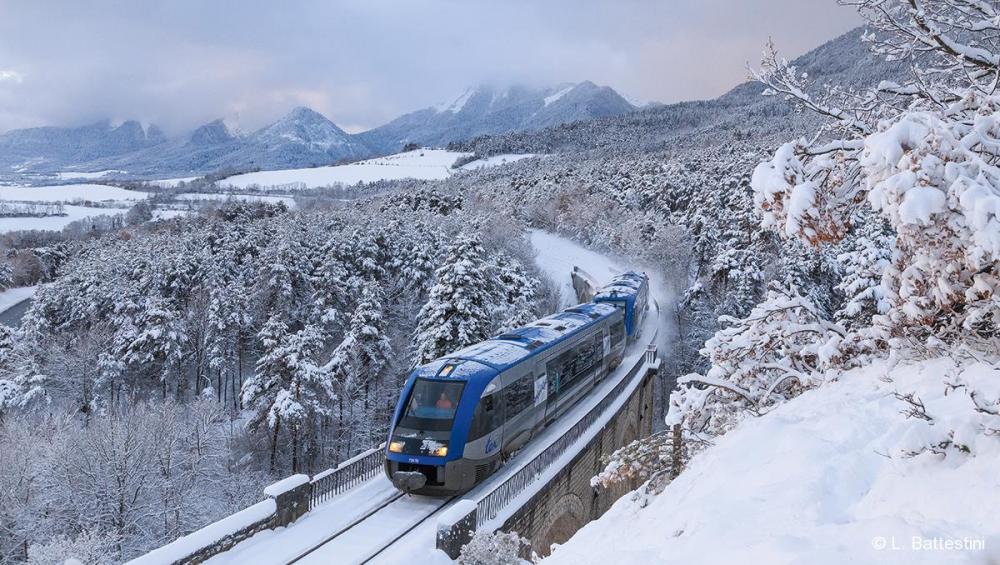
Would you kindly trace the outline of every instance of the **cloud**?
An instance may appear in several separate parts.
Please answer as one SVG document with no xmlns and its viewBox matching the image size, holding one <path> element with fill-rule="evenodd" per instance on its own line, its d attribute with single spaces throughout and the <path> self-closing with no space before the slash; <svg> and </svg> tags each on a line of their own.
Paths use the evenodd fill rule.
<svg viewBox="0 0 1000 565">
<path fill-rule="evenodd" d="M 0 83 L 4 83 L 4 82 L 17 84 L 21 84 L 23 81 L 23 75 L 13 70 L 0 69 Z"/>
<path fill-rule="evenodd" d="M 754 62 L 769 35 L 791 57 L 859 24 L 856 14 L 832 0 L 604 0 L 505 0 L 373 0 L 368 2 L 305 0 L 289 4 L 260 0 L 206 2 L 194 0 L 116 2 L 112 0 L 35 2 L 6 0 L 0 24 L 0 68 L 17 68 L 15 76 L 0 75 L 0 131 L 27 125 L 76 125 L 103 119 L 137 119 L 162 125 L 169 133 L 180 133 L 219 116 L 239 122 L 245 130 L 260 127 L 298 104 L 310 106 L 354 130 L 375 126 L 405 112 L 453 98 L 470 84 L 522 82 L 541 85 L 588 80 L 611 86 L 637 98 L 667 102 L 716 96 L 744 79 L 746 61 Z"/>
</svg>

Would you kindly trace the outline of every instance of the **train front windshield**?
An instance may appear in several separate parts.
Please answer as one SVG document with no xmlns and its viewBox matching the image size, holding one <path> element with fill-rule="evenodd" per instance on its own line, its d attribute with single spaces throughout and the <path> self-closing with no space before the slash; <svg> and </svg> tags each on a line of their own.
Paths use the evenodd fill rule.
<svg viewBox="0 0 1000 565">
<path fill-rule="evenodd" d="M 414 384 L 407 406 L 398 425 L 406 428 L 433 431 L 442 431 L 451 429 L 452 423 L 465 383 L 461 381 L 446 381 L 418 378 Z"/>
</svg>

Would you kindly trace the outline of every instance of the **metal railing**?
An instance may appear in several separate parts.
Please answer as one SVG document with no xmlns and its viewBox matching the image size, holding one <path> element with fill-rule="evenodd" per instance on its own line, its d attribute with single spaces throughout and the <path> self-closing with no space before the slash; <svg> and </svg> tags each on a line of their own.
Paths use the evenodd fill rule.
<svg viewBox="0 0 1000 565">
<path fill-rule="evenodd" d="M 310 508 L 313 508 L 335 496 L 374 477 L 383 471 L 385 460 L 385 442 L 378 446 L 361 453 L 342 463 L 335 468 L 317 474 L 311 481 Z"/>
<path fill-rule="evenodd" d="M 492 520 L 517 496 L 538 479 L 540 475 L 572 446 L 603 414 L 633 380 L 638 372 L 656 360 L 656 346 L 650 345 L 646 352 L 613 389 L 596 405 L 570 429 L 516 472 L 477 502 L 477 516 L 476 525 L 477 529 L 487 522 Z"/>
</svg>

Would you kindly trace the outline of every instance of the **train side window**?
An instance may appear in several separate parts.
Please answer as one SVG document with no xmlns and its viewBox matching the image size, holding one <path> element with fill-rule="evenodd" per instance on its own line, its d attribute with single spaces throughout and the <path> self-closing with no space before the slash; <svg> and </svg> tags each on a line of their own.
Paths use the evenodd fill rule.
<svg viewBox="0 0 1000 565">
<path fill-rule="evenodd" d="M 612 343 L 616 345 L 623 341 L 625 336 L 624 319 L 623 316 L 620 320 L 612 324 L 611 329 L 611 339 Z"/>
<path fill-rule="evenodd" d="M 502 403 L 500 397 L 500 391 L 481 398 L 476 407 L 468 439 L 473 440 L 480 438 L 493 431 L 502 425 L 504 412 Z"/>
<path fill-rule="evenodd" d="M 560 354 L 546 363 L 546 370 L 548 377 L 548 394 L 550 398 L 554 398 L 562 391 L 569 387 L 575 374 L 576 353 L 574 349 L 570 349 Z"/>
<path fill-rule="evenodd" d="M 530 373 L 519 378 L 504 389 L 504 396 L 506 403 L 506 414 L 508 418 L 512 418 L 523 411 L 530 406 L 533 400 L 533 375 Z"/>
</svg>

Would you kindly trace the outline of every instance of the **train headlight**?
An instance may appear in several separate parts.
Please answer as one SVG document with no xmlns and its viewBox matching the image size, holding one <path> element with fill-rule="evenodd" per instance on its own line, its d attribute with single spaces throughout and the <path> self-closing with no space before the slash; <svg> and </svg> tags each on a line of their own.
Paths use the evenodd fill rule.
<svg viewBox="0 0 1000 565">
<path fill-rule="evenodd" d="M 447 446 L 441 446 L 436 448 L 432 452 L 433 456 L 443 457 L 447 455 L 448 451 Z"/>
<path fill-rule="evenodd" d="M 395 453 L 402 453 L 404 446 L 404 441 L 391 441 L 388 447 L 389 451 Z"/>
</svg>

